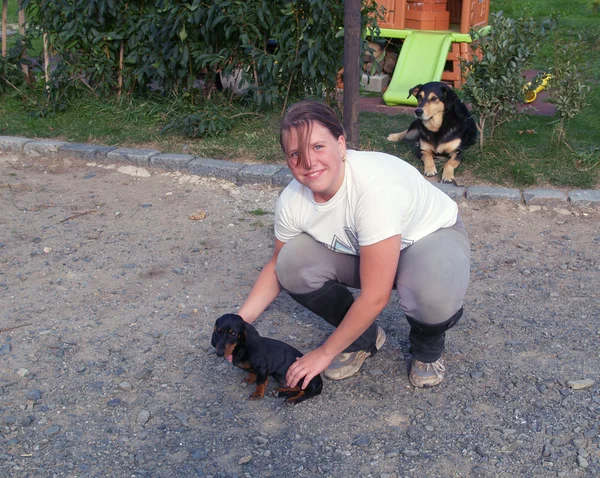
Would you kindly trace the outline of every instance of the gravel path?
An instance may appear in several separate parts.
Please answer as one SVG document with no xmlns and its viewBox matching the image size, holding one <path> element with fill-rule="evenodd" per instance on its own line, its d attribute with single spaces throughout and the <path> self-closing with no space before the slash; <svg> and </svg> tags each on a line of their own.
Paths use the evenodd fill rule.
<svg viewBox="0 0 600 478">
<path fill-rule="evenodd" d="M 591 477 L 600 475 L 600 214 L 599 208 L 530 206 L 500 201 L 461 201 L 459 205 L 472 242 L 472 280 L 462 321 L 447 335 L 447 380 L 437 389 L 415 390 L 407 380 L 408 328 L 393 298 L 379 319 L 389 338 L 385 347 L 356 376 L 341 382 L 325 381 L 323 394 L 296 407 L 285 407 L 280 399 L 269 396 L 258 402 L 246 400 L 253 388 L 241 382 L 245 374 L 214 354 L 209 342 L 215 318 L 239 306 L 271 252 L 273 212 L 279 189 L 258 185 L 236 186 L 228 182 L 145 169 L 44 158 L 0 157 L 0 476 L 139 477 L 323 477 Z M 331 330 L 321 321 L 282 294 L 256 324 L 261 334 L 284 340 L 304 351 L 318 345 Z"/>
</svg>

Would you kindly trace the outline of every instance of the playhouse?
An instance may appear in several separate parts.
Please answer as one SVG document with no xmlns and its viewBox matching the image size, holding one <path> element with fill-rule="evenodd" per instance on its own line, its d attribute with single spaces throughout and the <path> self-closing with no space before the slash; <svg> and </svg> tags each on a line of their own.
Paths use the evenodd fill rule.
<svg viewBox="0 0 600 478">
<path fill-rule="evenodd" d="M 469 58 L 470 52 L 468 44 L 472 41 L 469 32 L 471 28 L 483 27 L 488 24 L 490 0 L 377 0 L 378 5 L 386 8 L 385 19 L 379 25 L 381 29 L 380 38 L 400 40 L 402 44 L 389 86 L 383 96 L 384 102 L 389 105 L 405 104 L 416 105 L 415 97 L 406 98 L 408 90 L 417 84 L 432 81 L 444 81 L 459 89 L 462 82 L 459 58 Z"/>
</svg>

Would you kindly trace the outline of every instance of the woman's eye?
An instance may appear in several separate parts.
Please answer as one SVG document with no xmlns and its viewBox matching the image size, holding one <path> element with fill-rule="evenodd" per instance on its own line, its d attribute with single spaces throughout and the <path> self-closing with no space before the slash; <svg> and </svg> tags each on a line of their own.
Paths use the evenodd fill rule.
<svg viewBox="0 0 600 478">
<path fill-rule="evenodd" d="M 317 150 L 321 149 L 324 147 L 321 145 L 315 145 L 314 149 L 315 148 Z"/>
</svg>

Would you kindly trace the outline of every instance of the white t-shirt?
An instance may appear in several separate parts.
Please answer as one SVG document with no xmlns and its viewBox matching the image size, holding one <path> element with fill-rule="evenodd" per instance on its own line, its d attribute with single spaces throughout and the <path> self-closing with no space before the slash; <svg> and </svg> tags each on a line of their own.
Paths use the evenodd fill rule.
<svg viewBox="0 0 600 478">
<path fill-rule="evenodd" d="M 312 191 L 295 180 L 286 187 L 278 199 L 275 214 L 275 237 L 285 243 L 301 233 L 306 233 L 335 252 L 358 255 L 360 246 L 370 245 L 396 235 L 402 234 L 402 249 L 440 228 L 451 227 L 457 221 L 458 205 L 444 193 L 426 180 L 417 169 L 397 157 L 385 153 L 348 150 L 347 155 L 344 182 L 335 196 L 325 203 L 315 203 Z"/>
</svg>

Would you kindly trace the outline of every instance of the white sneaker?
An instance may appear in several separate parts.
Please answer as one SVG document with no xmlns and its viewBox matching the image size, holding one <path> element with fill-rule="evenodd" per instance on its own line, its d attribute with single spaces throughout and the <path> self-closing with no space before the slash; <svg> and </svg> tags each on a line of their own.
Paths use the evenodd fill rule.
<svg viewBox="0 0 600 478">
<path fill-rule="evenodd" d="M 325 377 L 331 380 L 341 380 L 350 377 L 358 372 L 366 359 L 372 355 L 372 352 L 362 351 L 355 351 L 357 352 L 341 353 L 336 356 L 330 365 L 324 372 Z M 375 347 L 377 351 L 381 349 L 386 340 L 386 335 L 383 329 L 378 326 L 377 330 L 376 343 Z"/>
<path fill-rule="evenodd" d="M 419 388 L 430 387 L 437 385 L 443 381 L 446 369 L 441 358 L 432 363 L 425 363 L 413 358 L 413 360 L 409 376 L 409 380 L 412 385 Z"/>
</svg>

